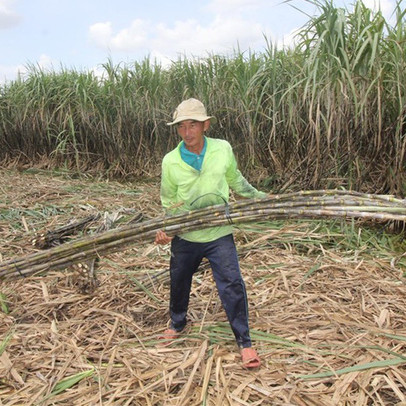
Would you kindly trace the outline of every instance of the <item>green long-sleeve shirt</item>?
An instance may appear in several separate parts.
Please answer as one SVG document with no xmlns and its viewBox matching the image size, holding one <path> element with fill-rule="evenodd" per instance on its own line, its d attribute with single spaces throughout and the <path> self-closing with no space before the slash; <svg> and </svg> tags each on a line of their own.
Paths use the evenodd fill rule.
<svg viewBox="0 0 406 406">
<path fill-rule="evenodd" d="M 224 200 L 228 202 L 229 198 L 229 187 L 240 196 L 251 198 L 261 198 L 266 196 L 265 192 L 260 192 L 245 179 L 237 167 L 237 163 L 230 144 L 224 140 L 206 137 L 207 147 L 204 157 L 203 164 L 200 171 L 195 169 L 182 160 L 180 152 L 181 143 L 164 157 L 162 164 L 161 193 L 162 204 L 168 214 L 176 214 L 218 204 L 224 204 Z M 183 239 L 194 242 L 207 242 L 215 240 L 232 232 L 232 226 L 212 227 L 186 233 L 179 235 Z"/>
</svg>

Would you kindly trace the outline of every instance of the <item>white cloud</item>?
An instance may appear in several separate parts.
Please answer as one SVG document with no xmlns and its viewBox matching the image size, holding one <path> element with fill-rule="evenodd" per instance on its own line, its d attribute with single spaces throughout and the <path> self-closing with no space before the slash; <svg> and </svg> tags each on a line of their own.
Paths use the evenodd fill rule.
<svg viewBox="0 0 406 406">
<path fill-rule="evenodd" d="M 243 52 L 248 50 L 257 51 L 263 51 L 269 40 L 280 48 L 292 45 L 295 32 L 291 28 L 287 34 L 274 35 L 271 24 L 267 18 L 262 18 L 263 14 L 273 13 L 280 10 L 275 7 L 281 0 L 210 0 L 206 6 L 201 18 L 180 19 L 171 23 L 162 21 L 158 22 L 152 22 L 148 20 L 135 19 L 128 27 L 117 28 L 109 21 L 95 23 L 89 27 L 88 36 L 91 43 L 106 51 L 113 57 L 121 58 L 123 54 L 133 59 L 147 55 L 167 66 L 168 61 L 183 57 L 203 57 L 213 54 L 229 55 L 237 50 Z M 206 11 L 212 18 L 207 21 Z M 258 10 L 262 13 L 258 19 Z"/>
<path fill-rule="evenodd" d="M 39 69 L 39 70 L 47 72 L 48 71 L 54 71 L 55 67 L 55 66 L 59 63 L 49 56 L 45 54 L 41 54 L 37 60 L 33 62 L 31 62 L 26 66 L 22 69 L 20 71 L 24 76 L 30 69 L 32 67 L 35 69 Z"/>
<path fill-rule="evenodd" d="M 122 30 L 116 35 L 111 39 L 112 48 L 117 49 L 123 51 L 130 51 L 134 49 L 142 48 L 146 45 L 148 28 L 148 23 L 143 21 L 138 18 L 131 23 L 130 27 Z"/>
<path fill-rule="evenodd" d="M 157 62 L 164 68 L 168 68 L 170 67 L 172 63 L 172 59 L 166 55 L 165 55 L 158 51 L 152 51 L 150 54 L 151 61 Z"/>
<path fill-rule="evenodd" d="M 21 18 L 14 10 L 13 12 L 13 8 L 15 1 L 13 0 L 0 0 L 0 29 L 5 29 L 9 28 L 18 24 L 21 19 Z"/>
<path fill-rule="evenodd" d="M 111 22 L 102 22 L 91 25 L 89 28 L 89 34 L 90 40 L 100 47 L 105 48 L 109 48 L 112 35 L 113 34 Z"/>
<path fill-rule="evenodd" d="M 133 51 L 143 47 L 147 46 L 147 39 L 148 23 L 139 19 L 135 19 L 131 24 L 129 28 L 122 29 L 116 34 L 113 33 L 112 22 L 106 22 L 93 24 L 89 28 L 89 37 L 92 42 L 101 48 L 118 51 Z"/>
<path fill-rule="evenodd" d="M 31 66 L 37 69 L 40 69 L 46 71 L 53 71 L 55 66 L 56 61 L 47 55 L 45 54 L 41 54 L 36 62 L 25 65 L 16 65 L 14 66 L 0 65 L 0 84 L 6 83 L 14 80 L 21 76 L 21 78 L 25 78 L 29 71 Z"/>
<path fill-rule="evenodd" d="M 45 54 L 41 54 L 37 62 L 37 67 L 38 65 L 41 69 L 48 70 L 52 70 L 54 67 L 55 61 L 49 56 Z"/>
<path fill-rule="evenodd" d="M 104 79 L 106 76 L 106 71 L 102 66 L 98 65 L 97 66 L 93 66 L 93 67 L 89 69 L 89 72 L 92 72 L 95 77 L 99 79 Z"/>
<path fill-rule="evenodd" d="M 269 35 L 261 24 L 245 20 L 241 17 L 226 18 L 217 17 L 209 24 L 205 26 L 192 19 L 177 21 L 171 26 L 161 23 L 155 24 L 138 19 L 133 21 L 130 26 L 115 33 L 110 22 L 92 24 L 89 29 L 89 38 L 94 44 L 111 52 L 119 51 L 134 52 L 146 52 L 156 56 L 160 55 L 167 58 L 173 58 L 180 54 L 190 56 L 196 56 L 211 53 L 230 53 L 237 45 L 243 50 L 264 42 L 264 35 Z"/>
<path fill-rule="evenodd" d="M 209 26 L 202 26 L 196 20 L 177 21 L 173 27 L 162 25 L 156 27 L 156 36 L 152 42 L 153 48 L 161 53 L 175 55 L 178 53 L 193 55 L 211 52 L 219 53 L 228 52 L 239 43 L 242 48 L 257 41 L 262 38 L 262 27 L 258 24 L 247 24 L 247 22 L 241 19 L 215 19 Z"/>
<path fill-rule="evenodd" d="M 18 76 L 20 74 L 25 70 L 25 67 L 21 65 L 15 66 L 0 65 L 0 84 L 4 84 L 10 81 L 15 80 Z"/>
<path fill-rule="evenodd" d="M 276 45 L 278 49 L 293 47 L 294 49 L 296 42 L 297 44 L 297 35 L 300 29 L 299 28 L 295 28 L 288 33 L 284 34 L 282 38 L 276 38 L 274 42 L 274 45 Z"/>
</svg>

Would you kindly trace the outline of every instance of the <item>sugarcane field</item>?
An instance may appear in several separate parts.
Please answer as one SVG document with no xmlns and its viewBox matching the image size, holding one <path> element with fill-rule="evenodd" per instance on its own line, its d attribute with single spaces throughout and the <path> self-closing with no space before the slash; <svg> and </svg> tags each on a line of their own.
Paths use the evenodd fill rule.
<svg viewBox="0 0 406 406">
<path fill-rule="evenodd" d="M 350 12 L 328 1 L 315 2 L 319 12 L 302 27 L 292 48 L 279 48 L 269 40 L 263 53 L 235 51 L 232 56 L 212 55 L 199 59 L 181 58 L 164 67 L 152 59 L 126 64 L 109 60 L 101 65 L 102 74 L 69 69 L 47 71 L 33 65 L 25 76 L 0 85 L 0 406 L 104 405 L 167 406 L 260 406 L 406 406 L 406 45 L 405 8 L 398 1 L 391 22 L 358 0 Z M 185 329 L 171 339 L 170 309 L 171 243 L 157 243 L 158 232 L 169 238 L 193 232 L 207 233 L 218 226 L 232 230 L 247 295 L 250 337 L 261 363 L 248 369 L 218 289 L 215 271 L 205 257 L 193 276 Z M 218 203 L 184 210 L 180 200 L 170 213 L 164 203 L 164 162 L 171 152 L 187 142 L 176 115 L 183 100 L 201 101 L 207 111 L 198 123 L 206 132 L 206 141 L 232 146 L 231 162 L 239 163 L 234 170 L 255 193 L 245 198 L 231 187 L 229 200 L 219 193 Z"/>
</svg>

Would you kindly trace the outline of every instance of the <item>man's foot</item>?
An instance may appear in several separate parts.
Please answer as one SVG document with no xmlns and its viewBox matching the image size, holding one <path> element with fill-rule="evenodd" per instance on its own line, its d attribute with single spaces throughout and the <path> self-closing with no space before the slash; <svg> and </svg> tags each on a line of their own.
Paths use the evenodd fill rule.
<svg viewBox="0 0 406 406">
<path fill-rule="evenodd" d="M 261 363 L 258 355 L 255 349 L 251 347 L 246 347 L 248 348 L 242 348 L 241 350 L 242 364 L 244 368 L 249 369 L 257 368 L 259 367 Z"/>
<path fill-rule="evenodd" d="M 179 335 L 179 334 L 176 330 L 169 328 L 168 330 L 167 328 L 159 338 L 162 339 L 171 340 L 176 339 Z"/>
<path fill-rule="evenodd" d="M 179 332 L 171 328 L 167 329 L 166 329 L 162 334 L 158 336 L 158 339 L 162 341 L 161 344 L 161 345 L 166 346 L 164 345 L 169 345 L 171 344 L 173 340 L 177 339 L 179 336 Z"/>
</svg>

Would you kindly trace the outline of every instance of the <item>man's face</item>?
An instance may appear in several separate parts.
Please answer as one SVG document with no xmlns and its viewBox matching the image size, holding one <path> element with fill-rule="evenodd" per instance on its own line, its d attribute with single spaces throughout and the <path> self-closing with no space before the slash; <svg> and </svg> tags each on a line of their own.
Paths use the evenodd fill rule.
<svg viewBox="0 0 406 406">
<path fill-rule="evenodd" d="M 184 142 L 186 146 L 189 150 L 192 150 L 202 148 L 204 144 L 204 132 L 208 129 L 210 124 L 210 119 L 203 122 L 192 120 L 186 120 L 177 124 L 177 132 Z"/>
</svg>

